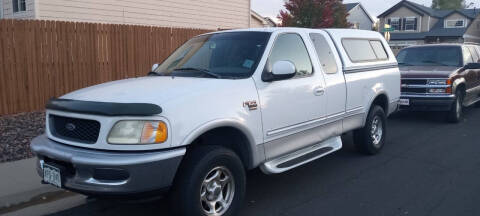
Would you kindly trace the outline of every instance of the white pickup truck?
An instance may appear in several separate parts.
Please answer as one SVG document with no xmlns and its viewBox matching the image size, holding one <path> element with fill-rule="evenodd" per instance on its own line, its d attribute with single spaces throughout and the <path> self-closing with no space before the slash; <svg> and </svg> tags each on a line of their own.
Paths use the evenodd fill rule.
<svg viewBox="0 0 480 216">
<path fill-rule="evenodd" d="M 383 37 L 378 32 L 344 29 L 267 28 L 224 31 L 200 35 L 189 40 L 162 63 L 156 64 L 148 76 L 105 83 L 76 91 L 50 101 L 46 108 L 46 134 L 35 138 L 30 146 L 38 158 L 38 171 L 44 182 L 70 190 L 92 195 L 129 195 L 169 190 L 172 211 L 178 215 L 232 215 L 240 208 L 245 192 L 246 170 L 259 167 L 267 174 L 280 173 L 339 150 L 342 146 L 341 135 L 349 131 L 354 131 L 354 141 L 359 150 L 367 154 L 376 154 L 385 144 L 387 116 L 396 110 L 400 94 L 400 75 L 396 59 Z"/>
</svg>

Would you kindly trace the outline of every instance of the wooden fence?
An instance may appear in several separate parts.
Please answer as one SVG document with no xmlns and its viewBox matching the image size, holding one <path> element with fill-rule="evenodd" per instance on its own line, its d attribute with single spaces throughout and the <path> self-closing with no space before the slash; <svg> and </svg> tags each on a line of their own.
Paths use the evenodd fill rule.
<svg viewBox="0 0 480 216">
<path fill-rule="evenodd" d="M 59 96 L 77 89 L 108 81 L 146 75 L 153 64 L 160 62 L 179 46 L 193 36 L 207 32 L 209 30 L 123 25 L 29 20 L 0 20 L 0 115 L 17 113 L 44 109 L 45 104 L 50 98 Z"/>
</svg>

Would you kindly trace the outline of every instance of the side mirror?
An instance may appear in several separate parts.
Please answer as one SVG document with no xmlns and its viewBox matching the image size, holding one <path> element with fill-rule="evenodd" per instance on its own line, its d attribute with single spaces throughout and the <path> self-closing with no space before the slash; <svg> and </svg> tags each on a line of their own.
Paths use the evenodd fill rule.
<svg viewBox="0 0 480 216">
<path fill-rule="evenodd" d="M 262 76 L 262 80 L 268 82 L 282 80 L 289 79 L 295 76 L 296 72 L 296 68 L 294 64 L 292 62 L 288 61 L 278 61 L 273 64 L 272 71 L 271 73 L 263 73 Z"/>
<path fill-rule="evenodd" d="M 155 63 L 157 64 L 153 64 L 151 71 L 155 71 L 159 66 L 161 64 Z"/>
<path fill-rule="evenodd" d="M 464 69 L 480 69 L 480 63 L 468 63 L 468 64 L 464 66 Z"/>
</svg>

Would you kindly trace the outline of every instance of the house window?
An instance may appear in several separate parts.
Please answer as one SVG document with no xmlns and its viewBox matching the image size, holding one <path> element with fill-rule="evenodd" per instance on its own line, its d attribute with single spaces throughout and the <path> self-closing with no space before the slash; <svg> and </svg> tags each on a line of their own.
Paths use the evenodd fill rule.
<svg viewBox="0 0 480 216">
<path fill-rule="evenodd" d="M 448 28 L 462 28 L 466 27 L 466 24 L 465 20 L 461 19 L 463 20 L 446 20 L 445 23 L 445 27 Z"/>
<path fill-rule="evenodd" d="M 404 27 L 405 31 L 415 31 L 417 27 L 416 21 L 418 20 L 414 17 L 406 17 L 404 23 Z"/>
<path fill-rule="evenodd" d="M 14 13 L 26 11 L 26 0 L 12 0 L 13 6 L 13 11 Z"/>
<path fill-rule="evenodd" d="M 400 18 L 390 18 L 389 20 L 388 18 L 388 23 L 391 27 L 392 29 L 393 27 L 394 31 L 400 31 L 401 29 L 401 27 Z"/>
</svg>

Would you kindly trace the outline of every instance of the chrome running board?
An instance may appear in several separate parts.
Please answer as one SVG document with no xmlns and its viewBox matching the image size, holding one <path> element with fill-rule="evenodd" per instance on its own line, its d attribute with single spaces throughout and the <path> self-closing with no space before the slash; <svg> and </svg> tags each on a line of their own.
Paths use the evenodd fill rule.
<svg viewBox="0 0 480 216">
<path fill-rule="evenodd" d="M 272 174 L 281 173 L 312 161 L 327 155 L 338 150 L 342 147 L 342 142 L 340 136 L 338 136 L 329 139 L 317 144 L 307 147 L 286 155 L 273 159 L 262 164 L 260 167 L 263 172 L 267 174 Z"/>
</svg>

